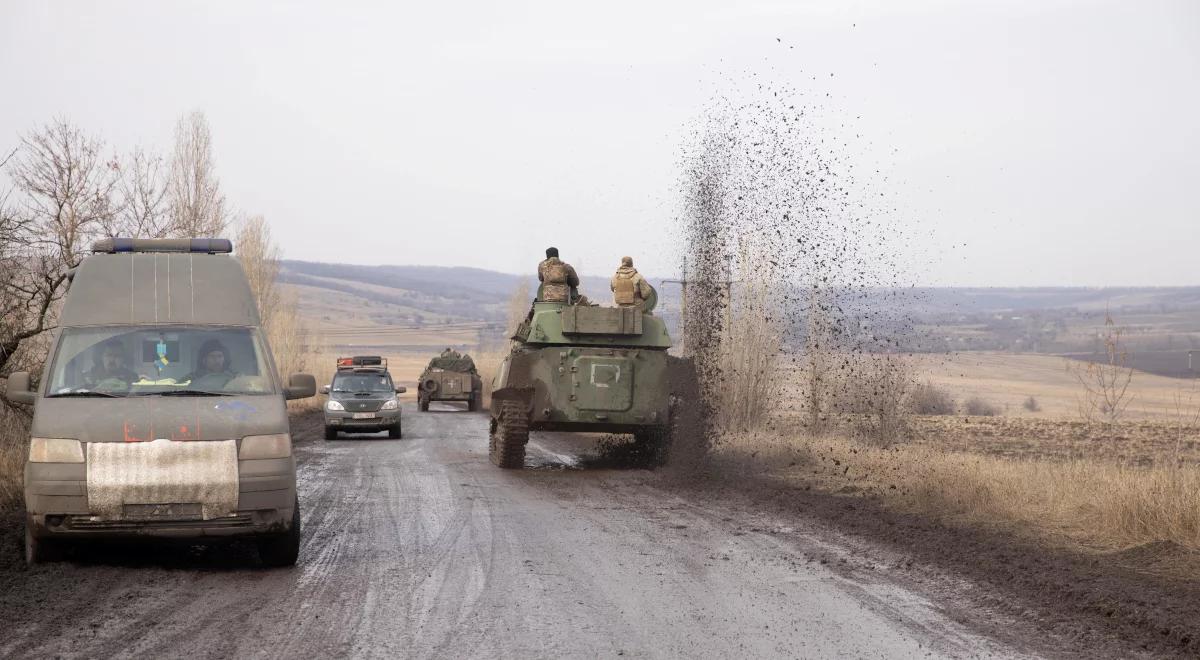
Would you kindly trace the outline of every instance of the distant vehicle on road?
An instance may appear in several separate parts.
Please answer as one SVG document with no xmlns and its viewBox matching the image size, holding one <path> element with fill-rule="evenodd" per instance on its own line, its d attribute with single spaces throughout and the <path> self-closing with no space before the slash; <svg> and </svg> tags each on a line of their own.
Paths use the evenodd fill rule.
<svg viewBox="0 0 1200 660">
<path fill-rule="evenodd" d="M 461 354 L 448 348 L 440 355 L 432 359 L 419 378 L 418 408 L 422 411 L 427 411 L 431 401 L 447 401 L 466 402 L 468 411 L 476 411 L 482 409 L 482 381 L 470 356 L 466 354 Z"/>
<path fill-rule="evenodd" d="M 398 439 L 402 437 L 401 409 L 396 394 L 405 392 L 407 388 L 395 386 L 388 371 L 386 359 L 379 356 L 355 356 L 338 358 L 336 371 L 331 384 L 321 387 L 321 392 L 329 396 L 324 408 L 325 440 L 335 440 L 339 433 L 369 433 L 387 430 L 389 438 Z"/>
<path fill-rule="evenodd" d="M 273 567 L 295 564 L 300 544 L 300 515 L 286 401 L 315 395 L 314 377 L 299 373 L 282 382 L 263 338 L 256 303 L 228 239 L 141 240 L 116 238 L 98 242 L 75 271 L 63 307 L 52 350 L 37 387 L 31 387 L 30 373 L 18 372 L 8 377 L 7 399 L 33 407 L 32 434 L 25 468 L 26 558 L 30 564 L 55 559 L 69 543 L 100 537 L 138 538 L 147 536 L 204 539 L 246 537 L 256 540 L 262 562 Z"/>
</svg>

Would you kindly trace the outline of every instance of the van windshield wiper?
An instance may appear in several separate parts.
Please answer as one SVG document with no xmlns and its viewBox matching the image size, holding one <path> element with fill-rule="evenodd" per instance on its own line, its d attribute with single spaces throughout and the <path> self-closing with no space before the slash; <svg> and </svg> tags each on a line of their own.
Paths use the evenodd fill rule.
<svg viewBox="0 0 1200 660">
<path fill-rule="evenodd" d="M 85 397 L 123 398 L 125 395 L 96 391 L 77 391 L 75 392 L 67 392 L 51 394 L 47 395 L 47 398 Z"/>
<path fill-rule="evenodd" d="M 193 390 L 183 389 L 181 390 L 170 390 L 159 392 L 147 392 L 136 396 L 229 396 L 230 393 L 201 390 Z"/>
</svg>

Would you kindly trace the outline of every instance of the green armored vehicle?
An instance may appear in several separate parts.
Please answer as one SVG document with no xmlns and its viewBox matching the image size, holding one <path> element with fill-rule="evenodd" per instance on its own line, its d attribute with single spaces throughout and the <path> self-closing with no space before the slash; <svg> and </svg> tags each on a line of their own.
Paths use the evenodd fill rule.
<svg viewBox="0 0 1200 660">
<path fill-rule="evenodd" d="M 442 354 L 432 359 L 419 378 L 418 409 L 423 412 L 428 410 L 430 401 L 449 401 L 466 402 L 468 411 L 474 412 L 482 408 L 482 380 L 471 357 L 448 348 Z"/>
<path fill-rule="evenodd" d="M 539 293 L 525 322 L 517 330 L 510 353 L 503 361 L 493 382 L 489 452 L 491 461 L 501 468 L 522 468 L 529 431 L 592 432 L 634 434 L 638 453 L 652 466 L 664 463 L 668 447 L 670 418 L 670 391 L 667 350 L 671 344 L 664 320 L 651 314 L 657 299 L 656 292 L 640 307 L 606 307 L 542 301 Z"/>
</svg>

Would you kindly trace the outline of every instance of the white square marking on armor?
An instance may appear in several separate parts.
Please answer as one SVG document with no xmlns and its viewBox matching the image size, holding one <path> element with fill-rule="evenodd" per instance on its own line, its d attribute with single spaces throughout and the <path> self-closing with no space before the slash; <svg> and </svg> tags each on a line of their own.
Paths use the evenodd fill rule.
<svg viewBox="0 0 1200 660">
<path fill-rule="evenodd" d="M 619 383 L 621 370 L 619 365 L 613 365 L 597 364 L 593 363 L 591 366 L 591 384 L 596 387 L 609 388 L 611 383 L 605 382 L 597 382 L 596 377 L 598 368 L 610 371 L 613 375 L 611 382 L 613 384 Z"/>
</svg>

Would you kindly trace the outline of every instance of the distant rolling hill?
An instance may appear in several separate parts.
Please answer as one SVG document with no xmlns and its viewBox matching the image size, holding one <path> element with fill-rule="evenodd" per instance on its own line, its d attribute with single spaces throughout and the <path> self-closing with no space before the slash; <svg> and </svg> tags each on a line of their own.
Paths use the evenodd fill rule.
<svg viewBox="0 0 1200 660">
<path fill-rule="evenodd" d="M 857 310 L 891 308 L 889 316 L 919 330 L 904 342 L 906 350 L 924 352 L 979 350 L 1071 354 L 1074 358 L 1091 351 L 1098 324 L 1102 325 L 1106 309 L 1131 330 L 1127 336 L 1139 367 L 1173 376 L 1189 350 L 1200 349 L 1200 287 L 1044 288 L 994 288 L 930 288 L 860 291 L 852 295 Z M 467 346 L 503 341 L 510 300 L 523 281 L 536 290 L 536 274 L 520 275 L 466 267 L 409 266 L 374 266 L 296 261 L 281 262 L 281 276 L 285 289 L 295 295 L 307 324 L 330 343 L 345 346 L 406 346 L 444 343 Z M 674 336 L 679 334 L 680 286 L 649 277 L 660 293 L 661 305 L 657 313 L 665 317 Z M 609 304 L 608 275 L 584 274 L 581 290 L 595 302 Z M 793 334 L 803 331 L 801 326 L 789 328 Z"/>
</svg>

